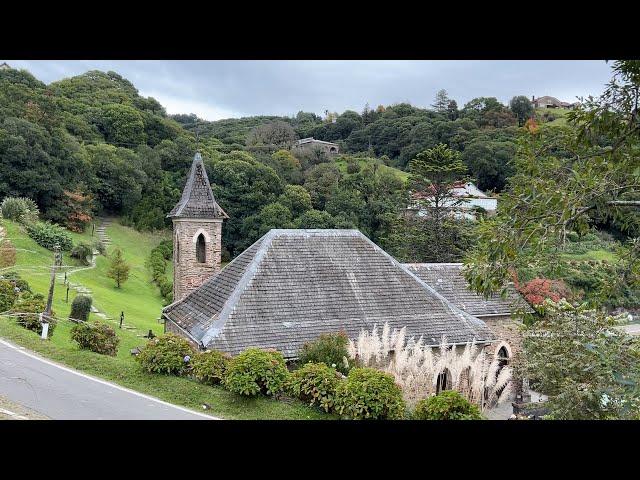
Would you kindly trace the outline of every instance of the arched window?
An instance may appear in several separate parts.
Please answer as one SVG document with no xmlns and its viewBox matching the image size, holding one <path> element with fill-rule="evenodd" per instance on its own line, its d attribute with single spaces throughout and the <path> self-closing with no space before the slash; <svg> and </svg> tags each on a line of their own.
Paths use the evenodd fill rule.
<svg viewBox="0 0 640 480">
<path fill-rule="evenodd" d="M 201 263 L 205 263 L 206 261 L 206 247 L 204 235 L 201 233 L 198 237 L 196 243 L 196 258 L 197 262 Z"/>
<path fill-rule="evenodd" d="M 505 366 L 508 364 L 509 356 L 508 352 L 505 346 L 502 346 L 499 350 L 497 354 L 498 364 L 499 362 L 499 370 L 500 370 Z"/>
<path fill-rule="evenodd" d="M 443 370 L 438 376 L 436 386 L 436 395 L 443 391 L 451 389 L 451 375 L 448 369 Z"/>
</svg>

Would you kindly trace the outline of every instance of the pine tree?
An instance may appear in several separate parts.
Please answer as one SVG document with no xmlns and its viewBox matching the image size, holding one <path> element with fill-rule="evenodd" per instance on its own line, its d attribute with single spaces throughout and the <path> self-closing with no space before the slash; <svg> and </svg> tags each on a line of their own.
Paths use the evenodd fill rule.
<svg viewBox="0 0 640 480">
<path fill-rule="evenodd" d="M 121 284 L 127 281 L 129 275 L 130 267 L 123 258 L 122 253 L 120 249 L 116 249 L 113 254 L 113 257 L 111 261 L 111 264 L 107 273 L 107 276 L 115 280 L 117 288 L 120 288 Z"/>
<path fill-rule="evenodd" d="M 437 112 L 447 112 L 450 100 L 447 91 L 442 89 L 437 92 L 434 103 L 432 105 Z"/>
<path fill-rule="evenodd" d="M 426 215 L 420 219 L 422 233 L 430 240 L 422 244 L 428 245 L 428 252 L 423 252 L 425 256 L 433 256 L 443 262 L 454 261 L 459 255 L 457 246 L 464 235 L 465 226 L 457 220 L 456 216 L 460 211 L 463 201 L 452 192 L 456 183 L 466 181 L 466 167 L 460 158 L 460 154 L 444 144 L 439 144 L 433 148 L 425 150 L 416 156 L 409 164 L 409 168 L 412 175 L 412 186 L 415 191 L 420 193 L 417 203 Z"/>
</svg>

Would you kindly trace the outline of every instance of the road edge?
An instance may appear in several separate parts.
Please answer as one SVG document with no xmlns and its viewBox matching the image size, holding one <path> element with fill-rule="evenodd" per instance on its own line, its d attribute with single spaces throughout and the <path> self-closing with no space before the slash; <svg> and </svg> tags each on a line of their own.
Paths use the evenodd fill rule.
<svg viewBox="0 0 640 480">
<path fill-rule="evenodd" d="M 50 360 L 41 356 L 36 353 L 31 351 L 24 347 L 11 343 L 0 337 L 0 344 L 4 345 L 22 354 L 52 366 L 93 381 L 140 397 L 152 401 L 189 413 L 211 420 L 223 420 L 222 418 L 209 415 L 178 405 L 173 404 L 152 396 L 142 393 L 103 379 L 89 375 L 77 370 Z"/>
</svg>

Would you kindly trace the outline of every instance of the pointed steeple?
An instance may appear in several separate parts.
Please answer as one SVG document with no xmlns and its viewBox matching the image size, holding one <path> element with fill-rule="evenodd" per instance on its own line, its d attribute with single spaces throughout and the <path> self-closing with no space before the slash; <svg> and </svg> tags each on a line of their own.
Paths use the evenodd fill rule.
<svg viewBox="0 0 640 480">
<path fill-rule="evenodd" d="M 229 217 L 217 203 L 213 195 L 200 152 L 196 152 L 189 175 L 180 200 L 167 216 L 170 218 L 198 218 L 215 219 L 220 218 L 224 219 Z"/>
</svg>

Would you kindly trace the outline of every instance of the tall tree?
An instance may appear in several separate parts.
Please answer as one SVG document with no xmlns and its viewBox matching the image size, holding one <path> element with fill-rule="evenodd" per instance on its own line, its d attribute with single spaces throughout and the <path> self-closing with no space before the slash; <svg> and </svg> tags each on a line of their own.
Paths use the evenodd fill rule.
<svg viewBox="0 0 640 480">
<path fill-rule="evenodd" d="M 440 89 L 436 94 L 434 102 L 432 105 L 437 112 L 445 113 L 448 109 L 450 101 L 447 91 L 444 89 Z"/>
<path fill-rule="evenodd" d="M 568 230 L 586 231 L 593 216 L 618 222 L 621 229 L 626 229 L 629 239 L 624 262 L 616 262 L 617 267 L 631 273 L 625 277 L 632 287 L 640 288 L 640 249 L 633 246 L 638 244 L 638 232 L 632 230 L 640 202 L 640 169 L 637 162 L 640 149 L 640 125 L 638 109 L 640 102 L 640 61 L 619 61 L 614 63 L 614 78 L 600 98 L 589 100 L 569 115 L 572 126 L 565 128 L 538 126 L 530 120 L 526 123 L 515 162 L 515 174 L 509 181 L 507 191 L 502 195 L 498 214 L 481 225 L 479 245 L 467 259 L 466 276 L 474 289 L 487 295 L 503 288 L 523 267 L 558 265 Z"/>
<path fill-rule="evenodd" d="M 444 262 L 449 261 L 455 256 L 455 239 L 460 229 L 464 227 L 455 218 L 462 204 L 462 200 L 454 195 L 453 188 L 456 183 L 465 180 L 466 167 L 461 161 L 459 152 L 454 151 L 444 144 L 438 144 L 433 148 L 425 150 L 416 156 L 409 164 L 409 168 L 412 175 L 412 186 L 417 195 L 417 203 L 420 209 L 424 214 L 425 220 L 422 224 L 426 234 L 432 236 L 433 243 L 429 246 L 432 255 Z"/>
<path fill-rule="evenodd" d="M 548 405 L 552 419 L 569 420 L 640 419 L 640 357 L 638 353 L 639 341 L 616 327 L 620 319 L 606 315 L 601 311 L 590 309 L 584 305 L 576 307 L 563 300 L 557 305 L 548 301 L 544 304 L 545 314 L 543 318 L 525 329 L 523 345 L 526 361 L 519 365 L 523 376 L 530 379 L 536 390 L 549 396 Z"/>
<path fill-rule="evenodd" d="M 130 267 L 124 258 L 121 249 L 116 248 L 113 253 L 109 268 L 106 275 L 116 281 L 116 288 L 120 288 L 122 283 L 126 282 L 128 280 L 130 269 Z"/>
<path fill-rule="evenodd" d="M 509 104 L 510 109 L 516 116 L 518 120 L 519 125 L 521 126 L 533 115 L 534 111 L 533 105 L 529 99 L 525 96 L 514 96 L 511 100 Z"/>
<path fill-rule="evenodd" d="M 457 119 L 459 115 L 457 102 L 454 99 L 450 100 L 447 106 L 447 113 L 450 120 L 455 120 Z"/>
</svg>

